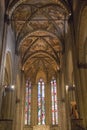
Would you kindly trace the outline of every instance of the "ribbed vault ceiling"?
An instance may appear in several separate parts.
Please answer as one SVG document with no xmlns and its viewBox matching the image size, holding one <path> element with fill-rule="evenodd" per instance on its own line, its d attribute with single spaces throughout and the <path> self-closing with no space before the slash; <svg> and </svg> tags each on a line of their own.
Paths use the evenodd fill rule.
<svg viewBox="0 0 87 130">
<path fill-rule="evenodd" d="M 67 7 L 67 2 L 63 0 L 21 0 L 17 1 L 14 0 L 14 2 L 10 3 L 8 11 L 11 22 L 12 27 L 15 33 L 16 39 L 16 50 L 20 56 L 21 57 L 22 69 L 24 69 L 24 71 L 27 77 L 30 75 L 33 77 L 41 70 L 45 72 L 45 73 L 49 75 L 49 71 L 52 75 L 60 68 L 61 64 L 62 54 L 64 50 L 65 27 L 65 23 L 67 18 L 68 18 L 70 12 L 69 11 Z"/>
</svg>

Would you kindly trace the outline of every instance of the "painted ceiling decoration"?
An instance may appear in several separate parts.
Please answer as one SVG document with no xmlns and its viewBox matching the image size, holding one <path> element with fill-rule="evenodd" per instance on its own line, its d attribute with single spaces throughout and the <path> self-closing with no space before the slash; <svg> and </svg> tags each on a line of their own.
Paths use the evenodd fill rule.
<svg viewBox="0 0 87 130">
<path fill-rule="evenodd" d="M 31 75 L 33 76 L 41 70 L 46 72 L 47 73 L 51 72 L 53 73 L 60 69 L 61 65 L 62 53 L 63 55 L 65 45 L 64 41 L 65 35 L 65 25 L 68 20 L 70 13 L 68 6 L 68 1 L 62 0 L 15 0 L 13 1 L 11 0 L 9 4 L 8 12 L 11 23 L 12 29 L 14 30 L 16 41 L 16 50 L 20 56 L 21 57 L 22 69 L 24 69 L 26 76 Z"/>
</svg>

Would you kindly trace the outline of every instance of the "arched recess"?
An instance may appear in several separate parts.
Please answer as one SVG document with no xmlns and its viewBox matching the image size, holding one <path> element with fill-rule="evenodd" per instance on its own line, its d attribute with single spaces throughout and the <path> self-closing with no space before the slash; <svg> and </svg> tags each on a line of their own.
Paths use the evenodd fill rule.
<svg viewBox="0 0 87 130">
<path fill-rule="evenodd" d="M 78 37 L 77 44 L 79 45 L 76 45 L 80 48 L 78 48 L 79 52 L 78 53 L 78 57 L 79 63 L 85 64 L 84 63 L 84 59 L 85 59 L 84 55 L 85 56 L 84 53 L 85 53 L 84 50 L 85 45 L 87 37 L 87 5 L 83 8 L 82 9 L 80 15 L 79 21 L 80 19 L 78 30 L 79 34 L 78 32 Z"/>
<path fill-rule="evenodd" d="M 78 32 L 77 36 L 77 40 L 78 54 L 79 71 L 79 75 L 80 81 L 78 81 L 79 85 L 78 88 L 79 86 L 79 92 L 77 93 L 81 94 L 79 97 L 79 101 L 81 98 L 82 102 L 81 100 L 80 103 L 79 102 L 81 111 L 80 113 L 83 118 L 84 126 L 87 124 L 87 120 L 85 116 L 86 114 L 87 116 L 87 108 L 86 110 L 87 105 L 86 107 L 87 101 L 86 102 L 85 98 L 87 95 L 86 90 L 87 92 L 87 86 L 86 88 L 87 84 L 87 78 L 86 80 L 87 72 L 87 66 L 85 62 L 85 51 L 86 47 L 85 49 L 87 38 L 87 3 L 84 4 L 86 5 L 83 5 L 80 11 L 79 22 L 78 28 L 77 32 Z"/>
<path fill-rule="evenodd" d="M 4 78 L 4 86 L 5 88 L 3 92 L 2 103 L 1 115 L 3 119 L 10 119 L 11 117 L 11 108 L 12 110 L 11 105 L 12 107 L 11 100 L 11 96 L 10 87 L 12 83 L 12 65 L 11 60 L 12 62 L 10 52 L 7 52 L 6 55 L 5 65 Z"/>
</svg>

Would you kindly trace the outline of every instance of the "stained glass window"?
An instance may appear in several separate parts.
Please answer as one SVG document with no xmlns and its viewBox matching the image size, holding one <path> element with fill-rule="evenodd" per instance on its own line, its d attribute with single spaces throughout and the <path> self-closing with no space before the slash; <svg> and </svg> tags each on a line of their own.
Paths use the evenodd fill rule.
<svg viewBox="0 0 87 130">
<path fill-rule="evenodd" d="M 45 124 L 45 85 L 42 79 L 40 79 L 38 83 L 38 125 Z"/>
<path fill-rule="evenodd" d="M 58 110 L 57 97 L 57 89 L 56 80 L 52 80 L 51 83 L 51 94 L 52 108 L 52 123 L 53 125 L 57 125 L 58 123 Z"/>
<path fill-rule="evenodd" d="M 30 83 L 27 79 L 26 83 L 26 87 L 25 98 L 25 125 L 30 125 L 31 121 L 31 81 Z"/>
</svg>

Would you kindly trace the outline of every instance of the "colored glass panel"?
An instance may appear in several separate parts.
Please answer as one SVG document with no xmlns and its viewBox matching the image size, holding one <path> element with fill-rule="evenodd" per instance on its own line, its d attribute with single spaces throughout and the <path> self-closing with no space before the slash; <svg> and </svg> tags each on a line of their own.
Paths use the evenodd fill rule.
<svg viewBox="0 0 87 130">
<path fill-rule="evenodd" d="M 43 81 L 41 79 L 38 83 L 38 125 L 45 124 L 45 86 Z"/>
<path fill-rule="evenodd" d="M 25 99 L 25 125 L 30 125 L 31 115 L 31 82 L 27 81 L 26 82 L 26 86 Z"/>
<path fill-rule="evenodd" d="M 58 124 L 58 111 L 57 98 L 57 89 L 56 80 L 52 80 L 51 83 L 51 94 L 52 108 L 52 123 L 53 125 Z"/>
</svg>

